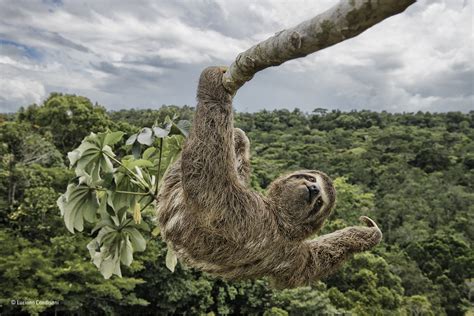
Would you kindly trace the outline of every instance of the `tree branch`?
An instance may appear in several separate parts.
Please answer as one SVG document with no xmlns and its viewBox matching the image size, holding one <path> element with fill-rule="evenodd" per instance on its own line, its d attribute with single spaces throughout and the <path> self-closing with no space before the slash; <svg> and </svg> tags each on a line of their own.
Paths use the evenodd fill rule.
<svg viewBox="0 0 474 316">
<path fill-rule="evenodd" d="M 289 60 L 302 57 L 356 36 L 376 24 L 389 17 L 402 12 L 417 0 L 341 0 L 338 4 L 327 11 L 290 29 L 280 31 L 273 36 L 238 55 L 223 77 L 223 84 L 228 91 L 233 94 L 246 82 L 252 79 L 255 73 L 271 66 L 277 66 Z"/>
</svg>

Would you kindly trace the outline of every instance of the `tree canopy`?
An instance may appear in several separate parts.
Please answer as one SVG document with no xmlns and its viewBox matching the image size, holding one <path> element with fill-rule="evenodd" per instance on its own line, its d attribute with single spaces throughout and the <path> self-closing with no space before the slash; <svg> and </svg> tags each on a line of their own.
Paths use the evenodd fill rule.
<svg viewBox="0 0 474 316">
<path fill-rule="evenodd" d="M 459 315 L 472 307 L 474 253 L 473 249 L 474 195 L 473 189 L 474 113 L 394 113 L 364 111 L 342 112 L 316 108 L 313 113 L 285 110 L 236 113 L 236 125 L 246 131 L 252 143 L 252 187 L 262 191 L 280 173 L 303 168 L 320 169 L 333 176 L 338 193 L 338 205 L 322 233 L 357 223 L 358 215 L 368 215 L 376 219 L 384 233 L 384 241 L 373 252 L 357 255 L 336 274 L 309 287 L 283 291 L 271 290 L 266 279 L 240 282 L 224 282 L 178 264 L 173 274 L 166 266 L 166 247 L 153 227 L 152 213 L 144 213 L 143 220 L 152 223 L 149 231 L 140 230 L 147 244 L 145 251 L 134 253 L 130 266 L 121 265 L 122 278 L 113 276 L 106 281 L 91 261 L 87 245 L 98 234 L 70 233 L 65 226 L 56 202 L 74 176 L 74 170 L 67 168 L 67 152 L 78 146 L 91 131 L 111 133 L 123 130 L 124 141 L 156 123 L 176 113 L 182 119 L 192 119 L 192 108 L 167 107 L 157 110 L 124 110 L 110 113 L 78 96 L 54 94 L 41 105 L 32 105 L 0 122 L 0 239 L 3 245 L 0 260 L 2 310 L 8 313 L 49 313 L 126 314 L 149 313 L 304 315 L 328 314 L 349 312 L 360 315 L 384 314 L 405 315 Z M 63 119 L 73 134 L 63 139 L 59 130 Z M 12 305 L 11 301 L 44 300 L 47 304 Z M 119 159 L 128 154 L 118 150 Z M 81 114 L 69 116 L 71 109 Z M 94 226 L 85 222 L 88 230 Z"/>
</svg>

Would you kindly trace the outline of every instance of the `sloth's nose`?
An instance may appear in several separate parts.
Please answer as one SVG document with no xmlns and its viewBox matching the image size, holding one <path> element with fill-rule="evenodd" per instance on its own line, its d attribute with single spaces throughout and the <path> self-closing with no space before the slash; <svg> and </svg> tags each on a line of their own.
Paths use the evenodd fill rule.
<svg viewBox="0 0 474 316">
<path fill-rule="evenodd" d="M 319 187 L 315 184 L 311 184 L 313 185 L 308 186 L 309 190 L 310 190 L 312 195 L 316 195 L 320 192 Z"/>
</svg>

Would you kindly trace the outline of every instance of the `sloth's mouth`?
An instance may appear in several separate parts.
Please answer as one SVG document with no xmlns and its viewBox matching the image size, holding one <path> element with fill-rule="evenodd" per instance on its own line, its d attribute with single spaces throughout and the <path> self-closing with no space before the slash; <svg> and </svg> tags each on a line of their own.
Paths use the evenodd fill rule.
<svg viewBox="0 0 474 316">
<path fill-rule="evenodd" d="M 313 206 L 309 212 L 308 217 L 312 217 L 318 213 L 322 208 L 324 206 L 324 202 L 322 196 L 322 192 L 309 189 L 311 188 L 307 186 L 308 192 L 308 203 Z"/>
<path fill-rule="evenodd" d="M 310 217 L 315 215 L 320 211 L 324 204 L 324 202 L 321 195 L 319 195 L 316 200 L 314 204 L 314 206 L 309 213 L 309 215 Z"/>
</svg>

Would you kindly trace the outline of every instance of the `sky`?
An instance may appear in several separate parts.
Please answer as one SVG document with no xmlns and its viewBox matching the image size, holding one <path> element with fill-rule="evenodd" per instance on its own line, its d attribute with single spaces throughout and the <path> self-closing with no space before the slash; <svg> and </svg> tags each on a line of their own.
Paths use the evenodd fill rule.
<svg viewBox="0 0 474 316">
<path fill-rule="evenodd" d="M 279 31 L 296 25 L 328 9 L 339 1 L 332 0 L 253 0 L 80 0 L 0 0 L 0 112 L 11 112 L 33 103 L 40 104 L 52 91 L 85 96 L 111 110 L 134 108 L 157 108 L 163 104 L 188 105 L 194 106 L 197 81 L 202 68 L 213 65 L 230 65 L 238 54 Z M 403 13 L 381 22 L 357 37 L 305 57 L 260 72 L 239 90 L 234 100 L 235 110 L 250 112 L 266 109 L 297 108 L 309 113 L 316 108 L 402 112 L 430 111 L 437 112 L 474 110 L 473 0 L 420 0 Z"/>
</svg>

